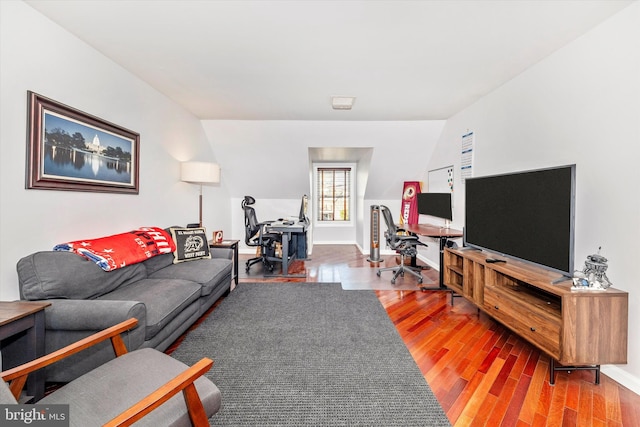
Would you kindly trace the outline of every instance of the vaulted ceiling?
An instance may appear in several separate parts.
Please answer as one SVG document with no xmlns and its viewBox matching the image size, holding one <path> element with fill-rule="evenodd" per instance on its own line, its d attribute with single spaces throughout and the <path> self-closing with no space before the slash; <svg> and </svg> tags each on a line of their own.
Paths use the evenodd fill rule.
<svg viewBox="0 0 640 427">
<path fill-rule="evenodd" d="M 215 159 L 222 165 L 225 186 L 232 198 L 250 194 L 260 199 L 297 199 L 310 188 L 310 163 L 319 160 L 358 162 L 360 197 L 385 201 L 396 198 L 404 179 L 421 179 L 446 120 L 613 15 L 633 1 L 609 0 L 438 0 L 427 1 L 347 0 L 25 0 L 31 6 L 201 119 Z M 331 109 L 331 96 L 356 96 L 354 107 L 349 112 Z M 411 155 L 396 156 L 398 147 Z"/>
<path fill-rule="evenodd" d="M 632 2 L 614 0 L 422 1 L 224 1 L 162 0 L 111 1 L 29 0 L 30 5 L 202 119 L 283 120 L 423 120 L 446 119 L 598 24 Z M 357 97 L 353 111 L 331 110 L 330 98 L 335 95 Z"/>
</svg>

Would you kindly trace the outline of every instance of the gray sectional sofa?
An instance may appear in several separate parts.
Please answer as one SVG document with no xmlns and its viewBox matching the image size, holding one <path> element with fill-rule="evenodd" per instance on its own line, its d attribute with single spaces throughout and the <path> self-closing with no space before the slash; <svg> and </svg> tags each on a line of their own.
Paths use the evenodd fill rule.
<svg viewBox="0 0 640 427">
<path fill-rule="evenodd" d="M 71 252 L 46 251 L 34 253 L 23 258 L 17 264 L 21 299 L 34 301 L 45 300 L 52 305 L 45 310 L 45 349 L 48 353 L 132 317 L 138 319 L 138 326 L 123 336 L 129 350 L 149 347 L 164 351 L 222 296 L 230 291 L 232 268 L 232 251 L 224 249 L 211 249 L 212 259 L 201 259 L 173 264 L 174 257 L 172 253 L 155 256 L 145 261 L 112 271 L 105 272 L 93 262 Z M 114 358 L 110 343 L 104 343 L 54 365 L 46 370 L 46 382 L 68 382 Z"/>
</svg>

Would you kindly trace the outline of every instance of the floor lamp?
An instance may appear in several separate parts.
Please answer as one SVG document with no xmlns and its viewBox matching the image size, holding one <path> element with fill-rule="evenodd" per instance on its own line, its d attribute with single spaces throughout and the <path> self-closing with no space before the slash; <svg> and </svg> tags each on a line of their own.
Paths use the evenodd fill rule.
<svg viewBox="0 0 640 427">
<path fill-rule="evenodd" d="M 201 228 L 203 224 L 202 217 L 202 208 L 203 204 L 202 187 L 203 184 L 216 183 L 220 183 L 220 168 L 218 164 L 206 162 L 183 162 L 181 165 L 181 181 L 192 183 L 199 184 L 200 188 L 199 201 L 199 225 Z"/>
</svg>

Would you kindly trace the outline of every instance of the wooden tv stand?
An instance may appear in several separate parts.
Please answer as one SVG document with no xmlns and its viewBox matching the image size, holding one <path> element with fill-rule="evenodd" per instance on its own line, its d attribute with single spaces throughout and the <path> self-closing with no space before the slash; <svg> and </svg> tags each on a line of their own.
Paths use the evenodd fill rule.
<svg viewBox="0 0 640 427">
<path fill-rule="evenodd" d="M 503 257 L 507 263 L 488 263 L 487 259 L 493 256 L 489 253 L 469 248 L 455 249 L 446 248 L 444 258 L 444 283 L 449 289 L 462 296 L 493 318 L 501 323 L 551 357 L 550 370 L 550 383 L 554 384 L 555 370 L 596 369 L 596 383 L 599 383 L 599 369 L 601 364 L 627 364 L 628 293 L 612 288 L 600 291 L 572 291 L 570 279 L 554 285 L 560 274 L 514 259 Z M 564 366 L 555 367 L 555 360 Z"/>
</svg>

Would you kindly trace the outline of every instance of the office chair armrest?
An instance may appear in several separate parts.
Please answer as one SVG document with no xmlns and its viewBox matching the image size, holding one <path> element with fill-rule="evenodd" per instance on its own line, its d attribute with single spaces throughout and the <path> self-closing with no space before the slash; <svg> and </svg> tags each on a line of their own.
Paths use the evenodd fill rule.
<svg viewBox="0 0 640 427">
<path fill-rule="evenodd" d="M 398 235 L 400 236 L 396 236 L 398 240 L 407 241 L 418 241 L 419 243 L 419 239 L 417 236 L 413 235 Z"/>
<path fill-rule="evenodd" d="M 262 236 L 262 235 L 267 233 L 266 228 L 268 226 L 277 221 L 265 221 L 263 222 L 258 223 L 259 229 L 259 235 Z"/>
<path fill-rule="evenodd" d="M 426 247 L 428 247 L 428 245 L 422 242 L 418 237 L 419 236 L 412 235 L 408 236 L 397 236 L 398 240 L 403 243 L 408 243 L 412 245 L 418 246 L 418 245 Z"/>
<path fill-rule="evenodd" d="M 407 230 L 403 228 L 396 228 L 396 233 L 400 234 L 403 233 L 407 233 L 404 235 L 408 236 L 412 236 L 418 238 L 418 235 L 415 233 Z"/>
</svg>

